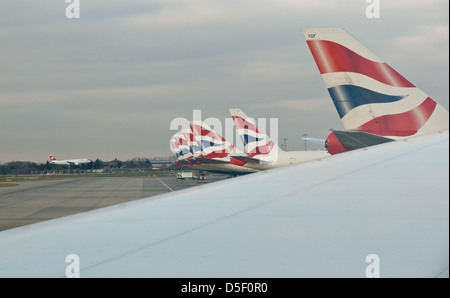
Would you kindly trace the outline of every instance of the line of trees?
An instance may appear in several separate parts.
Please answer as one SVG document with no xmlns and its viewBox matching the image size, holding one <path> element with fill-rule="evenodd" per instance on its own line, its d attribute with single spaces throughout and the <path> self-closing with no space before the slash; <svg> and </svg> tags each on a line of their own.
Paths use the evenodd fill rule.
<svg viewBox="0 0 450 298">
<path fill-rule="evenodd" d="M 29 161 L 13 161 L 0 165 L 0 175 L 19 174 L 25 174 L 47 172 L 58 172 L 70 169 L 76 169 L 84 171 L 117 168 L 143 169 L 148 170 L 152 170 L 152 161 L 154 162 L 160 160 L 172 160 L 172 157 L 165 158 L 161 157 L 151 158 L 153 159 L 135 157 L 135 158 L 125 161 L 121 161 L 116 159 L 112 161 L 104 161 L 97 159 L 91 163 L 76 165 L 56 165 L 48 162 L 41 164 Z"/>
</svg>

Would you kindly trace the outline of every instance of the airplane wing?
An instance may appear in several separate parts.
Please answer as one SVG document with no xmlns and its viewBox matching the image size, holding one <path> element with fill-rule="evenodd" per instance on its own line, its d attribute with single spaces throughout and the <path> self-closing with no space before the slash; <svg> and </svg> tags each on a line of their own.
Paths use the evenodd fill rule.
<svg viewBox="0 0 450 298">
<path fill-rule="evenodd" d="M 66 263 L 66 255 L 75 254 L 79 257 L 80 277 L 341 277 L 365 277 L 376 264 L 381 277 L 449 277 L 449 140 L 447 131 L 430 134 L 373 146 L 320 159 L 231 179 L 70 216 L 0 232 L 0 277 L 64 277 L 70 263 Z M 375 255 L 379 258 L 377 264 L 365 261 Z"/>
<path fill-rule="evenodd" d="M 326 139 L 313 138 L 307 137 L 302 137 L 301 139 L 312 143 L 320 145 L 325 146 L 326 142 Z"/>
</svg>

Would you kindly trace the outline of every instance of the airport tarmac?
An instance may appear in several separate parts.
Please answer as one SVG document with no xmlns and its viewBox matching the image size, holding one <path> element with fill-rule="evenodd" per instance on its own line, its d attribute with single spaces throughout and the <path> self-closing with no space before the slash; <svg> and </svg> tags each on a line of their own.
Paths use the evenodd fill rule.
<svg viewBox="0 0 450 298">
<path fill-rule="evenodd" d="M 208 176 L 207 180 L 201 181 L 188 179 L 184 180 L 178 180 L 173 177 L 124 177 L 104 178 L 100 177 L 66 178 L 54 180 L 35 180 L 15 182 L 18 186 L 0 187 L 0 231 L 31 224 L 42 221 L 121 203 L 179 190 L 203 184 L 225 179 L 227 176 Z"/>
</svg>

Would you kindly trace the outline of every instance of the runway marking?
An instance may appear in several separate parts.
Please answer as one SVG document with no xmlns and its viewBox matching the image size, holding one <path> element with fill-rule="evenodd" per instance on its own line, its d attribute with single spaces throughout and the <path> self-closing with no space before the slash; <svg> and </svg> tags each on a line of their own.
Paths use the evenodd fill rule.
<svg viewBox="0 0 450 298">
<path fill-rule="evenodd" d="M 158 181 L 171 191 L 173 192 L 174 190 L 168 186 L 168 185 L 163 182 L 158 178 L 156 178 Z"/>
</svg>

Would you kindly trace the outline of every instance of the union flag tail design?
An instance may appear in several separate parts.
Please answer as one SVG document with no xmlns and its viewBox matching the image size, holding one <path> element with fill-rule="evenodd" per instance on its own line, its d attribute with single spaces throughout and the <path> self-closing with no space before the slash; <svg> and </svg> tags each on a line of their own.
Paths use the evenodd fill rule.
<svg viewBox="0 0 450 298">
<path fill-rule="evenodd" d="M 335 106 L 346 130 L 354 130 L 388 138 L 397 139 L 448 129 L 449 117 L 446 110 L 364 46 L 344 30 L 339 28 L 329 29 L 306 29 L 302 31 Z"/>
<path fill-rule="evenodd" d="M 203 122 L 199 121 L 189 122 L 195 141 L 201 146 L 201 157 L 208 158 L 222 158 L 226 157 L 233 151 L 234 147 L 232 144 L 225 139 L 218 133 L 213 130 L 207 125 Z"/>
<path fill-rule="evenodd" d="M 279 149 L 277 145 L 264 132 L 260 131 L 254 121 L 245 114 L 242 110 L 238 109 L 230 109 L 230 113 L 233 119 L 237 132 L 244 144 L 245 153 L 250 157 L 261 154 L 269 154 L 274 148 L 278 150 Z"/>
<path fill-rule="evenodd" d="M 188 142 L 184 134 L 184 131 L 182 131 L 174 136 L 175 140 L 176 139 L 179 151 L 178 150 L 180 157 L 186 158 L 192 155 Z"/>
<path fill-rule="evenodd" d="M 183 134 L 188 143 L 191 153 L 195 156 L 193 157 L 201 155 L 201 147 L 195 139 L 195 138 L 191 130 L 190 129 L 188 130 L 184 130 Z"/>
<path fill-rule="evenodd" d="M 177 140 L 176 135 L 174 135 L 170 140 L 170 147 L 171 151 L 175 154 L 177 158 L 179 157 L 180 149 L 179 150 L 178 139 Z"/>
</svg>

